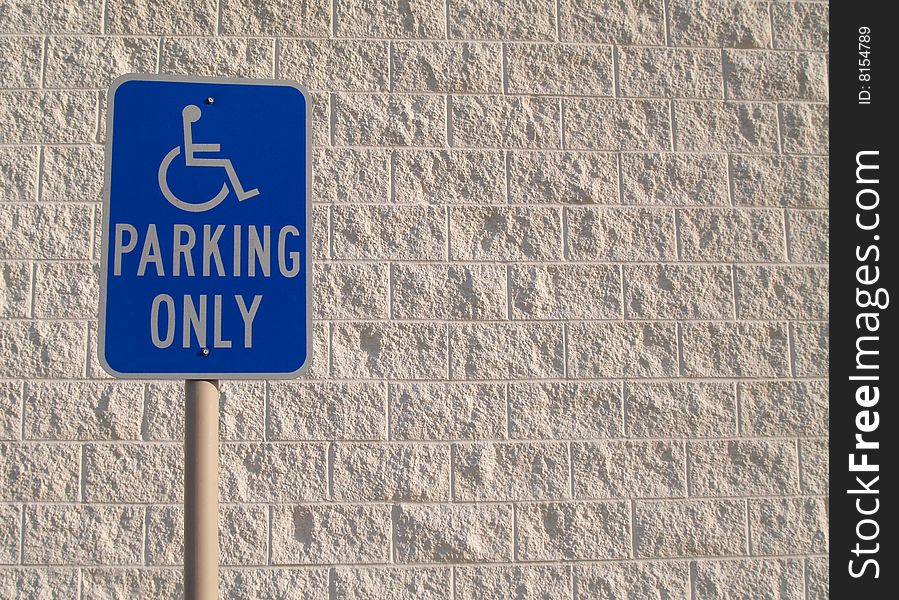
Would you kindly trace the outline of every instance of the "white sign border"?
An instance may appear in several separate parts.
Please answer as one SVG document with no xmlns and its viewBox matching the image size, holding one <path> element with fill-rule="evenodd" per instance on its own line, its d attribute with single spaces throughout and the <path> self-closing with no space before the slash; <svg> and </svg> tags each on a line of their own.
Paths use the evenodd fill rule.
<svg viewBox="0 0 899 600">
<path fill-rule="evenodd" d="M 312 204 L 311 135 L 311 95 L 305 87 L 296 82 L 288 80 L 210 77 L 131 73 L 120 76 L 111 83 L 107 93 L 107 104 L 103 204 L 103 223 L 101 239 L 101 271 L 97 355 L 103 369 L 115 378 L 154 380 L 209 379 L 232 380 L 294 379 L 308 372 L 312 361 L 311 278 L 312 248 L 311 214 Z M 306 339 L 305 343 L 306 357 L 304 362 L 297 370 L 290 372 L 242 373 L 228 372 L 222 373 L 212 372 L 125 373 L 112 369 L 106 358 L 106 312 L 109 235 L 109 208 L 111 188 L 112 148 L 115 96 L 119 86 L 130 81 L 156 81 L 274 86 L 294 87 L 305 99 L 306 153 L 305 245 L 306 259 L 306 284 L 305 305 Z"/>
</svg>

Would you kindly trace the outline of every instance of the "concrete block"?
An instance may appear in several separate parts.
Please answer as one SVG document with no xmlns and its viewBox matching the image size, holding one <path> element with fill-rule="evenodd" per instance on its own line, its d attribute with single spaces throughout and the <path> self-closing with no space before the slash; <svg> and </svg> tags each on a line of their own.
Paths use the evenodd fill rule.
<svg viewBox="0 0 899 600">
<path fill-rule="evenodd" d="M 85 596 L 102 600 L 111 600 L 118 598 L 164 597 L 176 600 L 183 600 L 183 578 L 181 569 L 110 568 L 81 568 L 81 585 Z M 73 589 L 77 592 L 77 583 Z"/>
<path fill-rule="evenodd" d="M 39 149 L 35 147 L 8 147 L 0 149 L 0 174 L 3 178 L 4 184 L 3 188 L 0 192 L 0 202 L 31 202 L 36 199 L 38 159 Z"/>
<path fill-rule="evenodd" d="M 315 263 L 312 267 L 312 308 L 314 317 L 324 319 L 374 319 L 388 317 L 388 265 L 377 264 Z"/>
<path fill-rule="evenodd" d="M 29 382 L 25 387 L 24 397 L 25 427 L 24 433 L 25 439 L 71 440 L 91 441 L 96 440 L 140 440 L 144 397 L 144 386 L 138 383 L 68 382 Z M 62 420 L 58 415 L 67 415 Z"/>
<path fill-rule="evenodd" d="M 671 121 L 668 101 L 658 100 L 645 100 L 590 98 L 571 99 L 563 99 L 565 138 L 566 146 L 573 149 L 602 150 L 610 151 L 621 150 L 635 150 L 650 151 L 671 150 Z"/>
<path fill-rule="evenodd" d="M 97 93 L 97 117 L 91 138 L 88 142 L 93 143 L 102 144 L 106 143 L 107 114 L 108 110 L 107 89 L 100 89 Z"/>
<path fill-rule="evenodd" d="M 742 319 L 777 319 L 781 318 L 826 320 L 828 316 L 827 296 L 829 288 L 827 267 L 740 266 L 735 268 L 735 294 L 737 302 L 737 316 Z"/>
<path fill-rule="evenodd" d="M 621 181 L 623 200 L 625 204 L 680 206 L 720 206 L 729 204 L 727 159 L 721 155 L 676 153 L 636 154 L 621 154 Z"/>
<path fill-rule="evenodd" d="M 675 562 L 621 562 L 613 563 L 578 565 L 574 568 L 574 600 L 589 600 L 595 598 L 654 598 L 688 598 L 690 593 L 690 574 L 687 564 Z"/>
<path fill-rule="evenodd" d="M 815 557 L 806 559 L 805 572 L 806 596 L 807 600 L 826 600 L 830 598 L 829 581 L 829 566 L 828 557 Z"/>
<path fill-rule="evenodd" d="M 220 447 L 220 497 L 223 502 L 296 502 L 324 500 L 327 496 L 327 485 L 326 448 L 324 444 L 293 444 L 227 443 Z"/>
<path fill-rule="evenodd" d="M 770 22 L 767 3 L 739 0 L 672 0 L 668 6 L 668 17 L 670 40 L 673 45 L 748 48 L 765 48 L 770 46 L 771 40 Z"/>
<path fill-rule="evenodd" d="M 91 565 L 120 566 L 139 565 L 142 560 L 144 520 L 143 508 L 135 506 L 98 505 L 30 505 L 25 508 L 23 562 L 27 565 L 68 565 L 87 566 Z"/>
<path fill-rule="evenodd" d="M 318 598 L 328 587 L 328 570 L 323 568 L 285 569 L 287 568 L 259 568 L 251 569 L 243 568 L 223 569 L 220 574 L 220 588 L 225 596 L 238 600 L 251 600 L 255 598 L 265 598 L 273 600 L 289 600 L 299 594 L 302 597 Z"/>
<path fill-rule="evenodd" d="M 330 356 L 330 336 L 329 323 L 320 321 L 318 322 L 313 321 L 312 328 L 312 361 L 308 372 L 303 378 L 307 380 L 320 380 L 324 379 L 328 376 Z"/>
<path fill-rule="evenodd" d="M 273 78 L 274 42 L 269 39 L 187 38 L 163 38 L 160 54 L 160 72 L 167 73 L 199 76 Z"/>
<path fill-rule="evenodd" d="M 829 230 L 828 213 L 824 211 L 814 211 L 799 210 L 795 211 L 787 211 L 788 252 L 789 258 L 792 262 L 807 263 L 827 263 L 829 255 Z"/>
<path fill-rule="evenodd" d="M 80 457 L 79 447 L 66 445 L 6 442 L 0 444 L 0 502 L 54 502 L 75 501 L 79 499 Z"/>
<path fill-rule="evenodd" d="M 754 102 L 684 101 L 674 101 L 674 133 L 677 150 L 702 152 L 775 153 L 779 151 L 777 110 L 774 104 Z"/>
<path fill-rule="evenodd" d="M 828 440 L 822 439 L 799 439 L 800 487 L 803 494 L 814 494 L 827 495 L 829 490 L 829 467 Z"/>
<path fill-rule="evenodd" d="M 276 505 L 272 507 L 271 528 L 272 552 L 271 562 L 275 565 L 308 564 L 346 564 L 386 562 L 389 558 L 391 530 L 390 506 L 378 505 L 345 505 Z"/>
<path fill-rule="evenodd" d="M 509 2 L 499 2 L 495 0 L 451 0 L 448 4 L 448 32 L 450 38 L 506 40 L 556 40 L 556 15 L 552 3 L 547 0 L 513 0 Z"/>
<path fill-rule="evenodd" d="M 19 440 L 21 434 L 21 415 L 22 393 L 23 385 L 16 382 L 0 382 L 0 440 L 5 441 Z"/>
<path fill-rule="evenodd" d="M 0 38 L 0 85 L 4 88 L 35 88 L 40 87 L 42 64 L 43 40 L 39 37 L 23 36 Z"/>
<path fill-rule="evenodd" d="M 260 505 L 222 505 L 219 509 L 219 531 L 220 565 L 229 565 L 265 564 L 267 560 L 268 534 L 268 507 Z M 164 506 L 147 508 L 147 526 L 146 559 L 148 566 L 183 566 L 183 541 L 184 527 L 183 508 L 179 506 Z"/>
<path fill-rule="evenodd" d="M 334 324 L 332 336 L 332 375 L 339 378 L 362 379 L 376 378 L 425 379 L 438 379 L 446 375 L 448 355 L 446 326 L 441 324 L 422 323 L 370 322 L 341 322 Z"/>
<path fill-rule="evenodd" d="M 95 380 L 106 380 L 113 379 L 112 376 L 105 372 L 100 364 L 98 349 L 98 325 L 96 321 L 88 322 L 87 341 L 87 365 L 86 374 L 88 379 Z"/>
<path fill-rule="evenodd" d="M 747 553 L 747 544 L 745 526 L 745 502 L 736 500 L 661 500 L 636 502 L 634 508 L 634 555 L 639 558 L 659 558 L 713 556 L 737 556 Z"/>
<path fill-rule="evenodd" d="M 827 62 L 826 55 L 817 53 L 745 50 L 726 50 L 723 55 L 725 90 L 726 98 L 740 100 L 790 100 L 827 101 Z"/>
<path fill-rule="evenodd" d="M 342 37 L 435 38 L 443 38 L 445 33 L 445 6 L 424 0 L 412 0 L 408 3 L 397 0 L 336 0 L 335 6 L 337 15 L 336 34 Z"/>
<path fill-rule="evenodd" d="M 827 51 L 829 39 L 829 3 L 784 2 L 772 4 L 773 39 L 775 48 Z"/>
<path fill-rule="evenodd" d="M 330 217 L 329 206 L 313 205 L 311 214 L 312 226 L 312 258 L 321 260 L 328 259 L 331 253 Z"/>
<path fill-rule="evenodd" d="M 660 47 L 625 47 L 620 47 L 618 59 L 620 72 L 618 78 L 621 96 L 672 98 L 722 98 L 724 93 L 720 51 L 710 49 L 680 49 Z"/>
<path fill-rule="evenodd" d="M 690 468 L 691 495 L 702 496 L 779 495 L 795 494 L 798 490 L 797 448 L 793 440 L 762 439 L 749 440 L 692 441 L 687 444 L 688 457 Z"/>
<path fill-rule="evenodd" d="M 234 381 L 227 381 L 220 384 L 219 414 L 220 424 L 220 439 L 224 441 L 255 440 L 262 440 L 264 436 L 264 419 L 266 392 L 264 382 Z M 184 395 L 184 385 L 180 382 L 157 383 L 148 383 L 146 395 L 146 406 L 142 426 L 142 436 L 149 441 L 183 441 Z"/>
<path fill-rule="evenodd" d="M 596 322 L 592 323 L 576 323 L 568 326 L 568 376 L 579 378 L 637 377 L 672 377 L 677 375 L 678 367 L 676 333 L 674 325 L 670 323 L 632 322 Z"/>
<path fill-rule="evenodd" d="M 50 4 L 37 6 L 30 0 L 11 0 L 0 19 L 0 33 L 53 33 L 57 34 L 68 33 L 100 33 L 103 19 L 103 4 L 97 0 L 78 0 L 65 4 Z"/>
<path fill-rule="evenodd" d="M 450 500 L 450 449 L 448 445 L 412 444 L 390 445 L 364 444 L 338 444 L 333 447 L 331 462 L 333 473 L 333 496 L 337 501 L 439 502 Z"/>
<path fill-rule="evenodd" d="M 613 319 L 622 316 L 621 299 L 621 277 L 619 268 L 614 265 L 541 265 L 537 266 L 511 266 L 509 272 L 512 319 L 519 320 L 568 319 Z"/>
<path fill-rule="evenodd" d="M 105 29 L 106 33 L 139 35 L 143 34 L 166 35 L 211 35 L 216 33 L 217 13 L 217 5 L 215 0 L 188 0 L 184 2 L 172 3 L 162 0 L 110 0 L 105 6 Z"/>
<path fill-rule="evenodd" d="M 184 478 L 184 460 L 182 444 L 168 444 L 140 445 L 132 444 L 86 444 L 83 450 L 83 499 L 88 502 L 175 503 L 182 501 Z"/>
<path fill-rule="evenodd" d="M 483 151 L 473 150 L 397 150 L 393 157 L 394 172 L 395 200 L 400 203 L 429 204 L 472 204 L 477 205 L 504 204 L 506 197 L 506 182 L 503 152 L 493 150 Z"/>
<path fill-rule="evenodd" d="M 621 437 L 624 433 L 621 418 L 621 385 L 609 382 L 590 382 L 546 383 L 536 382 L 532 383 L 517 383 L 509 386 L 509 434 L 512 439 L 556 439 Z"/>
<path fill-rule="evenodd" d="M 465 95 L 452 97 L 450 105 L 450 126 L 453 147 L 484 148 L 561 148 L 561 111 L 559 102 L 556 98 L 532 96 Z"/>
<path fill-rule="evenodd" d="M 616 156 L 607 153 L 577 152 L 516 152 L 509 152 L 509 196 L 512 203 L 537 204 L 618 204 L 618 174 Z"/>
<path fill-rule="evenodd" d="M 222 564 L 229 565 L 266 564 L 269 541 L 268 538 L 268 511 L 266 507 L 255 505 L 233 505 L 220 507 L 219 527 L 221 544 L 220 553 Z"/>
<path fill-rule="evenodd" d="M 608 96 L 614 96 L 614 76 L 612 47 L 554 43 L 550 44 L 510 44 L 506 46 L 506 66 L 507 74 L 506 89 L 508 93 Z"/>
<path fill-rule="evenodd" d="M 755 262 L 784 261 L 786 254 L 783 212 L 778 210 L 748 209 L 683 209 L 678 212 L 681 249 L 681 259 L 689 261 L 738 261 Z"/>
<path fill-rule="evenodd" d="M 513 513 L 511 505 L 497 504 L 473 505 L 446 504 L 414 505 L 403 504 L 394 506 L 393 512 L 395 559 L 397 563 L 409 564 L 428 563 L 474 563 L 505 562 L 512 560 L 512 523 Z"/>
<path fill-rule="evenodd" d="M 679 381 L 675 382 L 626 382 L 624 394 L 624 408 L 625 430 L 628 436 L 639 438 L 654 438 L 675 437 L 692 438 L 715 437 L 737 433 L 737 415 L 735 386 L 729 383 Z"/>
<path fill-rule="evenodd" d="M 446 255 L 446 217 L 444 208 L 421 206 L 386 207 L 382 206 L 336 206 L 332 209 L 333 249 L 335 258 L 406 260 L 442 260 Z"/>
<path fill-rule="evenodd" d="M 391 421 L 391 439 L 408 440 L 492 440 L 505 438 L 506 414 L 505 386 L 496 384 L 395 383 L 390 385 Z"/>
<path fill-rule="evenodd" d="M 456 567 L 454 571 L 455 593 L 456 600 L 479 600 L 483 598 L 491 598 L 504 599 L 513 597 L 517 594 L 525 598 L 539 598 L 543 600 L 570 600 L 571 571 L 569 567 L 556 565 L 510 565 L 508 566 L 486 566 Z"/>
<path fill-rule="evenodd" d="M 675 214 L 671 209 L 619 207 L 566 208 L 567 239 L 566 254 L 568 259 L 591 261 L 656 261 L 676 258 Z"/>
<path fill-rule="evenodd" d="M 505 379 L 561 377 L 564 371 L 564 361 L 562 327 L 551 323 L 510 324 L 506 323 L 475 323 L 450 326 L 449 336 L 450 352 L 450 371 L 453 379 Z"/>
<path fill-rule="evenodd" d="M 63 379 L 84 377 L 86 359 L 85 355 L 86 324 L 82 322 L 60 321 L 0 321 L 0 378 L 56 378 Z"/>
<path fill-rule="evenodd" d="M 665 43 L 665 10 L 660 0 L 600 0 L 587 3 L 576 2 L 575 0 L 560 0 L 561 16 L 560 33 L 565 41 L 611 43 L 626 45 L 656 45 Z"/>
<path fill-rule="evenodd" d="M 310 92 L 311 100 L 312 146 L 317 147 L 328 146 L 331 142 L 331 136 L 335 135 L 332 115 L 336 115 L 336 111 L 331 110 L 330 94 L 319 92 Z"/>
<path fill-rule="evenodd" d="M 150 38 L 128 37 L 100 37 L 63 36 L 48 38 L 45 60 L 44 86 L 50 88 L 105 88 L 118 76 L 128 73 L 151 73 L 156 71 L 159 45 L 157 40 Z"/>
<path fill-rule="evenodd" d="M 269 425 L 269 439 L 282 441 L 305 440 L 381 440 L 387 438 L 386 406 L 387 386 L 381 383 L 338 383 L 334 382 L 306 383 L 277 382 L 271 384 Z"/>
<path fill-rule="evenodd" d="M 103 226 L 102 205 L 98 205 L 94 206 L 93 223 L 93 236 L 91 252 L 91 258 L 98 261 L 102 260 L 102 234 Z"/>
<path fill-rule="evenodd" d="M 4 207 L 0 221 L 0 259 L 90 259 L 92 251 L 91 240 L 92 236 L 94 207 L 82 205 L 50 204 L 11 204 Z M 54 227 L 47 227 L 51 222 Z"/>
<path fill-rule="evenodd" d="M 734 314 L 733 280 L 730 267 L 725 266 L 653 264 L 649 265 L 624 265 L 624 298 L 626 319 L 732 319 Z"/>
<path fill-rule="evenodd" d="M 454 448 L 453 469 L 453 499 L 463 501 L 559 500 L 570 498 L 569 458 L 567 445 L 559 442 L 549 443 L 538 442 L 518 443 L 497 443 L 456 444 Z"/>
<path fill-rule="evenodd" d="M 828 523 L 826 499 L 814 498 L 780 498 L 776 499 L 749 499 L 750 550 L 755 555 L 790 555 L 810 553 L 819 554 L 828 552 Z"/>
<path fill-rule="evenodd" d="M 763 206 L 797 208 L 827 208 L 829 194 L 827 186 L 829 168 L 826 157 L 809 157 L 742 155 L 733 155 L 731 159 L 731 168 L 734 204 L 740 206 Z"/>
<path fill-rule="evenodd" d="M 222 0 L 219 12 L 220 19 L 219 33 L 226 35 L 251 36 L 326 37 L 332 32 L 332 4 L 326 0 L 278 0 L 262 4 L 252 0 Z"/>
<path fill-rule="evenodd" d="M 445 568 L 366 567 L 368 568 L 338 568 L 333 571 L 333 587 L 336 600 L 364 600 L 377 597 L 387 597 L 397 600 L 452 600 L 451 581 L 451 569 Z"/>
<path fill-rule="evenodd" d="M 828 138 L 829 132 L 829 106 L 825 104 L 793 103 L 779 104 L 780 111 L 781 133 L 783 152 L 790 154 L 811 154 L 826 155 L 829 150 Z"/>
<path fill-rule="evenodd" d="M 389 201 L 391 196 L 390 171 L 390 154 L 385 150 L 337 148 L 315 148 L 312 153 L 313 189 L 313 202 L 360 203 L 376 203 Z"/>
<path fill-rule="evenodd" d="M 358 146 L 445 146 L 447 133 L 445 98 L 436 95 L 410 94 L 350 94 L 342 93 L 332 95 L 333 125 L 332 137 L 337 145 Z"/>
<path fill-rule="evenodd" d="M 790 375 L 788 334 L 785 323 L 736 322 L 720 323 L 697 323 L 683 324 L 681 346 L 683 374 L 692 377 L 785 377 Z"/>
<path fill-rule="evenodd" d="M 31 304 L 32 292 L 32 264 L 25 262 L 0 261 L 0 318 L 26 318 L 31 317 L 32 308 Z"/>
<path fill-rule="evenodd" d="M 801 560 L 791 559 L 779 560 L 755 559 L 753 560 L 697 561 L 690 564 L 695 584 L 695 596 L 697 600 L 709 600 L 725 597 L 750 597 L 769 600 L 799 600 L 803 598 L 803 564 Z"/>
<path fill-rule="evenodd" d="M 579 499 L 630 498 L 666 498 L 685 497 L 687 493 L 685 449 L 681 442 L 597 441 L 593 442 L 578 442 L 570 444 L 575 497 Z"/>
<path fill-rule="evenodd" d="M 47 202 L 101 202 L 104 172 L 104 150 L 97 146 L 48 146 L 43 148 L 43 160 L 40 183 L 41 191 L 41 200 Z"/>
<path fill-rule="evenodd" d="M 593 560 L 626 558 L 630 556 L 631 524 L 626 502 L 562 502 L 558 503 L 532 503 L 516 505 L 517 528 L 516 534 L 517 560 L 528 561 Z"/>
<path fill-rule="evenodd" d="M 411 264 L 407 265 L 394 265 L 391 270 L 392 316 L 401 319 L 498 320 L 506 318 L 507 308 L 506 291 L 506 269 L 501 265 L 436 265 Z"/>
<path fill-rule="evenodd" d="M 454 207 L 449 210 L 450 256 L 452 260 L 504 261 L 508 260 L 537 261 L 557 259 L 561 257 L 562 245 L 562 226 L 561 211 L 557 208 L 535 207 Z"/>
<path fill-rule="evenodd" d="M 794 361 L 795 367 L 795 377 L 827 377 L 829 365 L 829 323 L 811 323 L 795 323 L 791 325 L 791 334 L 793 338 Z"/>
<path fill-rule="evenodd" d="M 99 264 L 92 262 L 54 262 L 37 264 L 35 273 L 34 312 L 35 318 L 96 318 L 98 309 L 100 280 Z"/>
<path fill-rule="evenodd" d="M 35 568 L 9 567 L 0 567 L 0 594 L 11 600 L 27 600 L 38 589 L 46 600 L 77 600 L 79 575 L 79 569 Z"/>
<path fill-rule="evenodd" d="M 387 42 L 368 40 L 304 40 L 284 39 L 279 41 L 279 76 L 297 81 L 311 89 L 319 91 L 387 91 L 389 84 L 389 51 Z"/>
<path fill-rule="evenodd" d="M 398 42 L 393 44 L 390 57 L 393 91 L 402 92 L 477 93 L 501 93 L 503 84 L 502 50 L 500 44 L 477 42 L 455 42 L 429 41 L 425 42 Z"/>
<path fill-rule="evenodd" d="M 779 381 L 777 382 L 741 382 L 738 387 L 740 396 L 742 432 L 747 435 L 762 436 L 827 435 L 829 420 L 828 391 L 826 381 Z"/>
</svg>

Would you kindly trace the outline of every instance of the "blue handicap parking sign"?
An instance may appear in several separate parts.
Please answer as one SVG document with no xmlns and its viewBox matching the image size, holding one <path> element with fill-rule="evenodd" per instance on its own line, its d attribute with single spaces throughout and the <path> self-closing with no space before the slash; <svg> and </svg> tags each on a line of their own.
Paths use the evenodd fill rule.
<svg viewBox="0 0 899 600">
<path fill-rule="evenodd" d="M 288 378 L 298 376 L 310 361 L 311 343 L 309 262 L 311 194 L 309 95 L 292 82 L 130 75 L 117 79 L 109 90 L 98 355 L 106 371 L 121 377 L 205 379 Z"/>
</svg>

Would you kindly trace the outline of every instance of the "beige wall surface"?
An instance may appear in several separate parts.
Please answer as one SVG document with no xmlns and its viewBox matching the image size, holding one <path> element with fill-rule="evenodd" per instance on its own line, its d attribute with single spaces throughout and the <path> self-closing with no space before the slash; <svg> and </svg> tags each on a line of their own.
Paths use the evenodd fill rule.
<svg viewBox="0 0 899 600">
<path fill-rule="evenodd" d="M 310 374 L 295 382 L 225 383 L 222 401 L 222 597 L 230 599 L 538 599 L 737 598 L 822 599 L 827 597 L 827 4 L 813 1 L 659 0 L 0 0 L 0 598 L 56 600 L 180 598 L 183 470 L 181 384 L 111 380 L 96 359 L 99 242 L 106 85 L 127 72 L 288 78 L 304 83 L 313 94 L 314 365 Z"/>
</svg>

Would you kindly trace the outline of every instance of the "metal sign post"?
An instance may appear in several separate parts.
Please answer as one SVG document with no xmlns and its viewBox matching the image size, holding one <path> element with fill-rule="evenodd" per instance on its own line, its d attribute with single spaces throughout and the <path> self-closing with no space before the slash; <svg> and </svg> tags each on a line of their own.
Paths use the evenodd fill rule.
<svg viewBox="0 0 899 600">
<path fill-rule="evenodd" d="M 188 600 L 218 600 L 219 565 L 218 514 L 219 505 L 218 492 L 219 472 L 218 467 L 219 431 L 219 397 L 218 380 L 186 380 L 185 385 L 185 432 L 184 513 L 184 573 L 185 595 Z"/>
<path fill-rule="evenodd" d="M 296 82 L 129 74 L 115 80 L 109 89 L 98 342 L 99 362 L 113 377 L 185 380 L 184 573 L 186 600 L 217 600 L 219 571 L 218 504 L 219 379 L 289 379 L 301 375 L 311 363 L 311 157 L 310 96 Z"/>
</svg>

